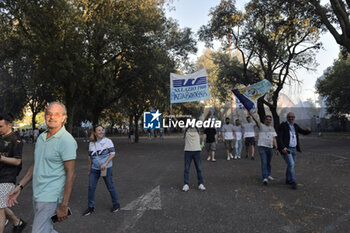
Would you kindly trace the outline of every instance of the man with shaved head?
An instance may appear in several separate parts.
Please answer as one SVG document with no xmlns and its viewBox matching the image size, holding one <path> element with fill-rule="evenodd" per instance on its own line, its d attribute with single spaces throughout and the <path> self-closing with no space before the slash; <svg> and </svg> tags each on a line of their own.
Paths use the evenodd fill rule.
<svg viewBox="0 0 350 233">
<path fill-rule="evenodd" d="M 299 137 L 299 133 L 305 135 L 311 133 L 311 129 L 309 127 L 305 130 L 301 128 L 298 124 L 294 123 L 295 119 L 295 115 L 292 111 L 287 114 L 287 121 L 280 124 L 278 131 L 278 136 L 277 140 L 278 144 L 278 148 L 285 160 L 287 164 L 286 177 L 286 184 L 290 184 L 293 189 L 297 189 L 297 185 L 295 177 L 295 173 L 294 169 L 296 157 L 296 151 L 301 152 L 300 148 Z"/>
</svg>

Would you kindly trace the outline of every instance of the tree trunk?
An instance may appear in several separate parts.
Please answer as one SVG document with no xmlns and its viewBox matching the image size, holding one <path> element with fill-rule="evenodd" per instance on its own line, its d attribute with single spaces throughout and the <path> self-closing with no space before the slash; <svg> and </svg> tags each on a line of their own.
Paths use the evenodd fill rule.
<svg viewBox="0 0 350 233">
<path fill-rule="evenodd" d="M 98 115 L 96 114 L 94 114 L 92 119 L 92 123 L 94 127 L 95 126 L 99 124 L 98 117 Z"/>
<path fill-rule="evenodd" d="M 129 125 L 130 123 L 129 128 L 132 129 L 130 128 L 134 127 L 133 116 L 131 115 L 129 115 Z"/>
<path fill-rule="evenodd" d="M 133 119 L 133 115 L 130 114 L 129 117 L 129 131 L 128 138 L 131 139 L 131 136 L 130 131 L 133 130 L 134 130 L 134 138 L 136 133 L 137 132 L 135 132 Z"/>
<path fill-rule="evenodd" d="M 271 111 L 274 123 L 274 127 L 277 133 L 280 124 L 280 120 L 279 116 L 277 112 L 277 107 L 278 95 L 273 95 L 272 100 L 273 101 L 272 106 L 269 106 L 270 111 Z"/>
<path fill-rule="evenodd" d="M 135 130 L 135 143 L 138 143 L 139 139 L 138 125 L 138 121 L 139 119 L 137 115 L 134 115 Z"/>
<path fill-rule="evenodd" d="M 66 104 L 67 112 L 67 119 L 66 128 L 68 132 L 72 133 L 73 125 L 74 121 L 75 105 L 74 103 L 70 104 Z"/>
<path fill-rule="evenodd" d="M 266 113 L 265 114 L 264 103 L 264 96 L 263 96 L 259 98 L 257 102 L 258 114 L 261 122 L 263 123 Z"/>
<path fill-rule="evenodd" d="M 32 112 L 32 129 L 35 130 L 36 128 L 36 122 L 35 117 L 36 119 L 37 112 L 33 111 Z"/>
</svg>

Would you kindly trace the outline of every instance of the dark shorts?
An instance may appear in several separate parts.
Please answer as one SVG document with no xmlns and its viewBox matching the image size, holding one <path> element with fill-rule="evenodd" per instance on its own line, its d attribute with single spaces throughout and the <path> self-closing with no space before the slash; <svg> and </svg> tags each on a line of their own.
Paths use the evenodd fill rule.
<svg viewBox="0 0 350 233">
<path fill-rule="evenodd" d="M 231 140 L 225 140 L 225 148 L 228 149 L 233 149 L 234 147 L 234 140 L 233 139 Z"/>
<path fill-rule="evenodd" d="M 209 143 L 206 142 L 205 145 L 205 151 L 209 151 L 207 152 L 212 151 L 216 151 L 216 143 L 215 142 Z"/>
<path fill-rule="evenodd" d="M 255 137 L 248 137 L 246 138 L 245 139 L 245 146 L 247 146 L 251 145 L 255 146 Z"/>
</svg>

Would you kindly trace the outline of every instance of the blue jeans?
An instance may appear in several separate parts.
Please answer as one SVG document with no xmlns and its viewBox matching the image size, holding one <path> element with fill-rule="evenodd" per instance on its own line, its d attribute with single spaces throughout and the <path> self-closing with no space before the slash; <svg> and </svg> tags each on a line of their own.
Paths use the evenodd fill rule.
<svg viewBox="0 0 350 233">
<path fill-rule="evenodd" d="M 34 217 L 32 229 L 32 233 L 56 233 L 58 232 L 53 229 L 53 224 L 51 220 L 51 217 L 56 214 L 56 210 L 60 203 L 56 202 L 37 202 L 33 201 Z"/>
<path fill-rule="evenodd" d="M 291 152 L 288 154 L 283 154 L 283 156 L 287 164 L 286 177 L 286 181 L 291 183 L 296 182 L 295 176 L 295 172 L 294 168 L 296 157 L 296 148 L 294 147 L 290 147 L 287 149 Z"/>
<path fill-rule="evenodd" d="M 240 157 L 241 157 L 242 144 L 242 140 L 236 140 L 235 149 L 235 156 Z"/>
<path fill-rule="evenodd" d="M 189 174 L 192 160 L 194 160 L 194 162 L 196 169 L 197 173 L 198 185 L 203 184 L 202 170 L 201 165 L 201 152 L 199 151 L 185 151 L 184 158 L 185 165 L 184 168 L 184 184 L 189 184 Z"/>
<path fill-rule="evenodd" d="M 100 177 L 100 170 L 91 169 L 90 174 L 89 180 L 88 197 L 88 207 L 94 207 L 95 203 L 95 192 L 98 181 Z M 111 197 L 113 206 L 114 205 L 118 205 L 119 204 L 118 200 L 118 196 L 113 182 L 112 167 L 108 168 L 107 169 L 107 174 L 103 179 L 106 185 Z"/>
<path fill-rule="evenodd" d="M 261 164 L 262 176 L 263 179 L 266 179 L 270 176 L 271 172 L 271 162 L 273 153 L 273 149 L 271 148 L 260 146 L 258 147 L 261 160 Z"/>
</svg>

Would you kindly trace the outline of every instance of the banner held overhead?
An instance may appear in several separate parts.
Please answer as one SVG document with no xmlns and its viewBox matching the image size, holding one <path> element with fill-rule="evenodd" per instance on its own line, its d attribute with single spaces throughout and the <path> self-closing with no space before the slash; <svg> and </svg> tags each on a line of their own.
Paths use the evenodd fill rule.
<svg viewBox="0 0 350 233">
<path fill-rule="evenodd" d="M 270 90 L 272 87 L 272 83 L 265 79 L 261 81 L 244 88 L 231 90 L 248 111 L 249 111 L 254 108 L 256 104 L 255 103 L 257 99 L 266 94 L 266 92 Z"/>
<path fill-rule="evenodd" d="M 170 75 L 170 103 L 176 103 L 191 102 L 196 101 L 209 100 L 209 92 L 206 72 L 204 68 L 194 73 L 186 75 L 180 75 L 172 73 Z"/>
</svg>

